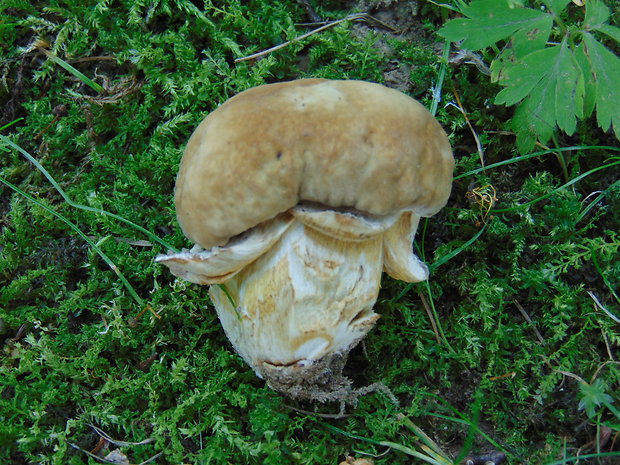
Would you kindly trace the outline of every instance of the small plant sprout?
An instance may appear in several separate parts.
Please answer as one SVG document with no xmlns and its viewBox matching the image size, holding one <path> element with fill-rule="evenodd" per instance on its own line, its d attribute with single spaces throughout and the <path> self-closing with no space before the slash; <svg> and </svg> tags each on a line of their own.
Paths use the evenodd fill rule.
<svg viewBox="0 0 620 465">
<path fill-rule="evenodd" d="M 467 199 L 478 207 L 480 214 L 480 220 L 476 222 L 477 227 L 481 224 L 486 224 L 488 218 L 492 208 L 498 200 L 495 189 L 492 185 L 486 183 L 486 185 L 473 188 L 472 190 L 468 191 L 466 195 Z"/>
<path fill-rule="evenodd" d="M 411 250 L 420 217 L 432 216 L 444 206 L 450 193 L 454 160 L 448 140 L 441 126 L 421 104 L 397 91 L 368 82 L 309 79 L 256 87 L 237 95 L 208 116 L 194 132 L 185 150 L 175 190 L 177 217 L 185 234 L 197 245 L 191 250 L 157 257 L 157 261 L 168 266 L 175 275 L 197 284 L 225 284 L 237 308 L 219 286 L 211 286 L 210 295 L 228 337 L 239 354 L 273 388 L 296 398 L 310 400 L 352 400 L 351 383 L 340 374 L 349 352 L 373 326 L 379 316 L 373 312 L 382 272 L 407 282 L 420 282 L 428 278 L 428 269 Z"/>
</svg>

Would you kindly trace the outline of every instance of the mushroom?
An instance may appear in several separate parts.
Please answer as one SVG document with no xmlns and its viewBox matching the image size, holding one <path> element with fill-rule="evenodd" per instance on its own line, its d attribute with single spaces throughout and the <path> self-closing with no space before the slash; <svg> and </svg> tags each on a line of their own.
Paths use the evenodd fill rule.
<svg viewBox="0 0 620 465">
<path fill-rule="evenodd" d="M 351 392 L 350 381 L 341 375 L 348 353 L 362 339 L 380 317 L 372 310 L 378 295 L 382 270 L 397 279 L 415 283 L 428 278 L 428 267 L 413 253 L 413 240 L 420 218 L 435 215 L 446 203 L 450 194 L 454 162 L 448 138 L 436 119 L 417 101 L 395 90 L 373 83 L 343 80 L 305 79 L 259 86 L 236 95 L 207 116 L 190 137 L 182 159 L 175 190 L 176 216 L 185 235 L 196 245 L 192 249 L 156 257 L 157 262 L 167 265 L 173 274 L 193 283 L 211 285 L 209 293 L 224 329 L 234 348 L 262 379 L 275 389 L 298 399 L 337 400 Z"/>
</svg>

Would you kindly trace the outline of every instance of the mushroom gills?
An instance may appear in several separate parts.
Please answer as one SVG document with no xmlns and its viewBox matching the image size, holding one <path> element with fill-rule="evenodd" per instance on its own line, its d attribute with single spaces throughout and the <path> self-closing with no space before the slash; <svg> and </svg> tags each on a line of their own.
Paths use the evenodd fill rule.
<svg viewBox="0 0 620 465">
<path fill-rule="evenodd" d="M 307 205 L 303 204 L 297 206 L 292 209 L 292 213 L 294 217 L 305 225 L 315 230 L 339 240 L 350 242 L 359 242 L 368 240 L 388 230 L 399 218 L 400 212 L 395 214 L 383 216 L 375 216 L 353 210 L 337 210 L 322 206 Z"/>
<path fill-rule="evenodd" d="M 196 284 L 220 284 L 226 282 L 238 273 L 245 267 L 269 250 L 287 230 L 293 221 L 291 215 L 281 215 L 273 219 L 257 226 L 238 237 L 232 239 L 225 246 L 217 247 L 207 250 L 187 250 L 177 253 L 156 256 L 156 262 L 165 264 L 175 276 Z"/>
<path fill-rule="evenodd" d="M 345 242 L 362 242 L 383 234 L 384 271 L 394 278 L 408 282 L 419 282 L 427 279 L 429 275 L 428 268 L 412 251 L 413 242 L 418 226 L 420 216 L 411 211 L 400 211 L 390 215 L 382 216 L 376 216 L 353 210 L 334 210 L 324 206 L 304 205 L 299 205 L 291 210 L 294 217 L 306 226 L 326 235 Z"/>
</svg>

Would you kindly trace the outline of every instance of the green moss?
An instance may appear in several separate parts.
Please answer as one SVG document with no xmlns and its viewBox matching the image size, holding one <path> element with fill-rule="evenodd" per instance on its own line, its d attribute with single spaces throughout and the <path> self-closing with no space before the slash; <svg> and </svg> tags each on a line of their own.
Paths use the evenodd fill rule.
<svg viewBox="0 0 620 465">
<path fill-rule="evenodd" d="M 591 399 L 617 399 L 620 371 L 610 360 L 620 345 L 619 325 L 593 301 L 590 291 L 610 314 L 618 315 L 620 189 L 610 167 L 591 173 L 618 153 L 608 149 L 574 149 L 567 158 L 569 179 L 592 172 L 569 188 L 552 153 L 457 178 L 448 207 L 422 226 L 416 243 L 428 263 L 436 263 L 430 283 L 407 285 L 385 277 L 376 310 L 383 316 L 362 346 L 353 352 L 346 372 L 359 387 L 381 381 L 398 397 L 400 407 L 380 392 L 363 397 L 347 418 L 336 419 L 313 414 L 338 412 L 339 405 L 298 405 L 268 389 L 230 348 L 204 288 L 177 281 L 152 259 L 166 247 L 127 224 L 109 216 L 71 207 L 39 171 L 4 141 L 0 141 L 0 176 L 40 201 L 40 206 L 0 183 L 0 463 L 90 463 L 86 454 L 100 441 L 93 424 L 117 440 L 134 443 L 120 448 L 136 464 L 161 452 L 160 463 L 336 463 L 354 450 L 377 454 L 376 463 L 411 464 L 411 457 L 394 445 L 414 447 L 420 439 L 396 414 L 408 415 L 447 452 L 458 456 L 459 447 L 504 450 L 514 462 L 546 463 L 575 454 L 604 425 L 618 431 L 614 409 Z M 63 2 L 42 6 L 15 0 L 0 6 L 0 125 L 24 118 L 1 133 L 39 160 L 74 202 L 122 216 L 178 248 L 188 245 L 175 221 L 172 192 L 183 145 L 200 119 L 237 92 L 264 83 L 304 77 L 352 78 L 382 82 L 395 61 L 408 71 L 408 91 L 428 105 L 440 66 L 429 22 L 426 36 L 417 40 L 346 22 L 255 61 L 235 63 L 235 59 L 276 45 L 305 33 L 306 11 L 296 2 L 177 1 Z M 511 115 L 488 102 L 498 90 L 473 68 L 451 69 L 442 91 L 443 103 L 453 102 L 456 91 L 484 147 L 486 165 L 515 157 L 514 139 L 500 132 Z M 480 167 L 480 158 L 464 115 L 453 106 L 440 105 L 438 115 L 455 147 L 458 175 Z M 47 40 L 50 51 L 105 88 L 102 95 L 28 45 L 36 39 Z M 609 145 L 611 138 L 584 125 L 565 145 Z M 327 2 L 316 8 L 324 17 L 338 19 L 351 12 L 351 4 Z M 488 215 L 472 189 L 492 184 L 498 200 Z M 83 232 L 126 278 L 127 285 L 63 218 Z M 557 370 L 574 373 L 591 384 L 591 391 Z M 468 441 L 469 424 L 479 422 L 482 429 Z M 386 456 L 377 441 L 394 442 Z M 55 119 L 55 108 L 64 104 L 67 114 Z M 442 11 L 425 4 L 438 23 Z M 578 409 L 584 398 L 593 412 Z"/>
</svg>

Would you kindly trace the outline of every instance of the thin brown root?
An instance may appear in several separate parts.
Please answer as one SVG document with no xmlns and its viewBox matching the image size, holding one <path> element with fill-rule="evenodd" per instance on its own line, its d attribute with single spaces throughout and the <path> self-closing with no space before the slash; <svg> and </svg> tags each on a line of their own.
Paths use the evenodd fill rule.
<svg viewBox="0 0 620 465">
<path fill-rule="evenodd" d="M 484 159 L 484 151 L 481 142 L 468 117 L 467 113 L 463 107 L 458 93 L 455 87 L 453 89 L 455 98 L 457 102 L 457 106 L 451 103 L 449 105 L 456 107 L 463 115 L 468 126 L 474 138 L 479 156 L 480 158 L 482 168 L 485 166 Z"/>
</svg>

